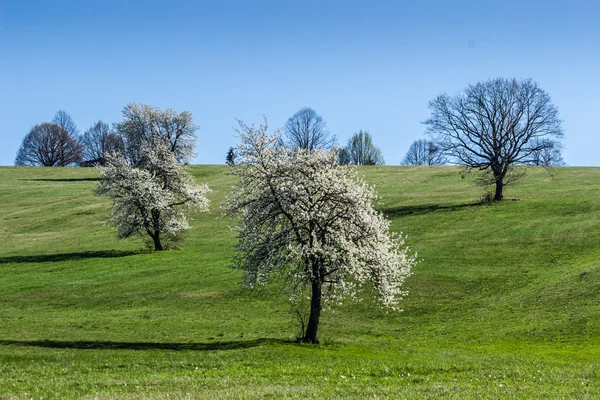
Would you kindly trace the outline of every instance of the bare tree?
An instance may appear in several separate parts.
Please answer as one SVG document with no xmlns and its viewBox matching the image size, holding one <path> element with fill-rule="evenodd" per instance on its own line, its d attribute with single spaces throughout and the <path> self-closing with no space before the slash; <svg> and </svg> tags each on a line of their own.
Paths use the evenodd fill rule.
<svg viewBox="0 0 600 400">
<path fill-rule="evenodd" d="M 439 146 L 428 140 L 420 139 L 413 142 L 409 148 L 402 162 L 403 165 L 442 165 L 446 163 L 446 159 Z"/>
<path fill-rule="evenodd" d="M 551 103 L 550 96 L 530 79 L 524 80 L 498 78 L 468 86 L 461 94 L 452 97 L 443 93 L 429 103 L 432 114 L 425 122 L 428 133 L 433 136 L 451 162 L 467 167 L 487 171 L 490 178 L 486 183 L 495 184 L 494 201 L 501 201 L 503 197 L 503 187 L 510 182 L 511 170 L 514 165 L 528 165 L 535 163 L 535 154 L 548 147 L 551 143 L 544 139 L 563 136 L 557 108 Z"/>
<path fill-rule="evenodd" d="M 536 146 L 540 149 L 533 152 L 532 157 L 532 162 L 534 165 L 546 167 L 552 167 L 565 165 L 564 161 L 562 157 L 562 145 L 560 142 L 546 138 L 541 140 L 547 143 L 537 143 Z M 540 141 L 540 139 L 535 140 Z"/>
<path fill-rule="evenodd" d="M 360 131 L 356 133 L 350 138 L 346 147 L 340 150 L 338 157 L 338 162 L 343 165 L 381 165 L 386 164 L 380 149 L 374 146 L 371 135 L 368 131 L 358 130 Z"/>
<path fill-rule="evenodd" d="M 287 120 L 284 129 L 284 135 L 282 144 L 288 147 L 298 149 L 305 149 L 311 151 L 318 149 L 330 149 L 336 144 L 336 137 L 327 130 L 325 121 L 311 108 L 305 107 L 300 110 Z"/>
<path fill-rule="evenodd" d="M 153 147 L 161 142 L 167 144 L 169 148 L 175 155 L 177 160 L 182 163 L 189 162 L 194 155 L 197 126 L 194 124 L 191 113 L 187 111 L 178 113 L 170 109 L 163 110 L 157 107 L 146 105 L 130 103 L 122 109 L 123 121 L 115 125 L 116 130 L 124 139 L 127 157 L 133 165 L 137 165 L 142 159 L 141 149 L 145 143 Z"/>
<path fill-rule="evenodd" d="M 105 165 L 108 153 L 124 154 L 124 143 L 122 137 L 116 133 L 111 131 L 110 126 L 102 121 L 98 121 L 87 129 L 82 136 L 80 140 L 86 165 Z"/>
<path fill-rule="evenodd" d="M 79 143 L 64 129 L 56 123 L 43 123 L 34 126 L 25 137 L 15 159 L 15 165 L 22 166 L 67 166 L 75 164 L 81 161 L 82 153 Z"/>
</svg>

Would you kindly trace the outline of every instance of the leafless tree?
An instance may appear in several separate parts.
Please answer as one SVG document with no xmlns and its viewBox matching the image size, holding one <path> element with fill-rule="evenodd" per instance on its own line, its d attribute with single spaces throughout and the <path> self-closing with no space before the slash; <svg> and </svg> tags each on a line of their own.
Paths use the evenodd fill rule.
<svg viewBox="0 0 600 400">
<path fill-rule="evenodd" d="M 159 143 L 166 143 L 168 147 L 175 155 L 179 163 L 189 162 L 194 155 L 197 126 L 194 124 L 191 113 L 187 111 L 178 113 L 170 109 L 165 110 L 149 105 L 130 103 L 122 109 L 123 121 L 115 125 L 116 131 L 124 138 L 126 154 L 133 166 L 139 164 L 142 160 L 141 148 L 145 145 L 155 146 Z"/>
<path fill-rule="evenodd" d="M 441 151 L 440 147 L 433 142 L 428 140 L 420 139 L 413 142 L 409 148 L 402 162 L 403 165 L 442 165 L 446 163 L 445 157 Z"/>
<path fill-rule="evenodd" d="M 386 164 L 380 149 L 374 146 L 371 135 L 368 131 L 359 130 L 359 132 L 355 133 L 349 140 L 347 145 L 338 153 L 338 162 L 343 165 L 381 165 Z"/>
<path fill-rule="evenodd" d="M 284 129 L 284 136 L 282 139 L 282 144 L 288 147 L 298 149 L 305 149 L 311 151 L 318 149 L 331 149 L 336 143 L 336 137 L 327 130 L 325 121 L 311 108 L 305 107 L 300 110 L 287 120 Z"/>
<path fill-rule="evenodd" d="M 532 156 L 533 164 L 539 166 L 548 167 L 552 167 L 565 165 L 564 161 L 562 157 L 562 144 L 557 141 L 549 139 L 543 139 L 540 141 L 547 142 L 540 144 L 538 143 L 536 147 L 539 147 L 539 150 L 533 152 Z"/>
<path fill-rule="evenodd" d="M 550 96 L 530 79 L 524 80 L 498 78 L 468 86 L 461 94 L 453 96 L 445 94 L 440 95 L 429 103 L 432 114 L 424 123 L 427 127 L 427 132 L 432 135 L 450 161 L 457 164 L 490 172 L 488 183 L 495 184 L 494 201 L 501 201 L 503 197 L 503 188 L 514 174 L 509 173 L 514 165 L 535 164 L 535 154 L 548 147 L 550 142 L 543 140 L 555 137 L 561 137 L 563 133 L 557 109 L 551 102 Z"/>
<path fill-rule="evenodd" d="M 15 165 L 22 166 L 67 166 L 75 164 L 81 161 L 82 155 L 81 147 L 76 139 L 71 136 L 68 132 L 56 123 L 42 123 L 33 127 L 25 137 L 15 159 Z"/>
<path fill-rule="evenodd" d="M 80 140 L 86 165 L 106 165 L 107 154 L 111 153 L 124 154 L 124 143 L 122 137 L 111 130 L 109 124 L 99 121 L 85 131 Z"/>
</svg>

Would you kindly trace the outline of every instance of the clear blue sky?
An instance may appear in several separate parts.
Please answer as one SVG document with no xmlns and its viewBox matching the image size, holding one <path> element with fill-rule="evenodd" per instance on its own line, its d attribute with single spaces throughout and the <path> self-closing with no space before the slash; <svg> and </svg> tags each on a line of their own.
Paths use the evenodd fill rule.
<svg viewBox="0 0 600 400">
<path fill-rule="evenodd" d="M 271 126 L 282 126 L 290 116 L 306 105 L 315 109 L 343 144 L 358 129 L 369 130 L 389 165 L 399 164 L 412 141 L 424 137 L 422 121 L 429 117 L 428 102 L 442 91 L 453 95 L 470 83 L 497 77 L 533 78 L 551 96 L 564 122 L 564 159 L 570 165 L 599 165 L 600 129 L 600 1 L 562 1 L 326 1 L 264 1 L 52 1 L 0 0 L 0 165 L 12 165 L 21 140 L 34 124 L 51 120 L 59 108 L 71 113 L 81 132 L 99 119 L 111 123 L 121 120 L 121 108 L 129 102 L 146 103 L 179 111 L 189 110 L 200 127 L 195 163 L 224 163 L 226 150 L 237 142 L 234 136 L 235 117 L 249 123 L 260 123 L 265 114 Z"/>
</svg>

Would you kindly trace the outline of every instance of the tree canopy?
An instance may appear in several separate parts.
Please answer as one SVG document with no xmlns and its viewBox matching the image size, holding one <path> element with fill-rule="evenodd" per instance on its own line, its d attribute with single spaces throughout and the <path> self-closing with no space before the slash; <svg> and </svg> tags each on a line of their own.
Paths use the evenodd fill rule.
<svg viewBox="0 0 600 400">
<path fill-rule="evenodd" d="M 72 137 L 77 138 L 79 134 L 79 131 L 75 123 L 70 114 L 63 110 L 59 110 L 55 115 L 52 122 L 58 125 Z"/>
<path fill-rule="evenodd" d="M 111 198 L 113 205 L 113 212 L 107 221 L 117 227 L 119 238 L 125 238 L 137 235 L 143 236 L 147 234 L 152 239 L 155 250 L 164 250 L 164 239 L 171 240 L 190 227 L 186 219 L 190 211 L 208 211 L 209 200 L 205 196 L 211 190 L 205 185 L 197 185 L 193 177 L 179 164 L 167 143 L 157 142 L 154 146 L 144 143 L 139 153 L 142 158 L 141 166 L 133 166 L 120 154 L 108 154 L 108 166 L 97 166 L 101 176 L 95 194 L 105 195 Z"/>
</svg>

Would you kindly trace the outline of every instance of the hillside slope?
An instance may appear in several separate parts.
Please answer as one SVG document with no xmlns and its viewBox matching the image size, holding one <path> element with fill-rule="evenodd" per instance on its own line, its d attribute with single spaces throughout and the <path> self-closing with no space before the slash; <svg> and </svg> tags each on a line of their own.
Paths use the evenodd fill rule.
<svg viewBox="0 0 600 400">
<path fill-rule="evenodd" d="M 107 200 L 92 195 L 97 175 L 94 169 L 0 167 L 0 398 L 55 398 L 95 396 L 101 398 L 250 398 L 262 397 L 379 398 L 600 398 L 598 359 L 600 355 L 600 168 L 557 168 L 551 174 L 540 168 L 529 168 L 523 180 L 506 190 L 507 201 L 500 204 L 479 204 L 483 191 L 453 167 L 366 167 L 359 170 L 381 195 L 380 209 L 393 220 L 392 229 L 408 234 L 408 244 L 421 259 L 407 285 L 410 294 L 403 303 L 404 313 L 390 314 L 375 308 L 370 300 L 325 311 L 320 329 L 321 346 L 298 345 L 293 342 L 297 329 L 284 298 L 277 292 L 249 293 L 238 288 L 241 273 L 228 267 L 235 238 L 218 208 L 234 181 L 223 166 L 196 166 L 191 169 L 197 180 L 212 187 L 211 212 L 194 216 L 191 229 L 178 251 L 147 252 L 142 239 L 118 241 L 115 232 L 101 222 L 109 211 Z"/>
</svg>

